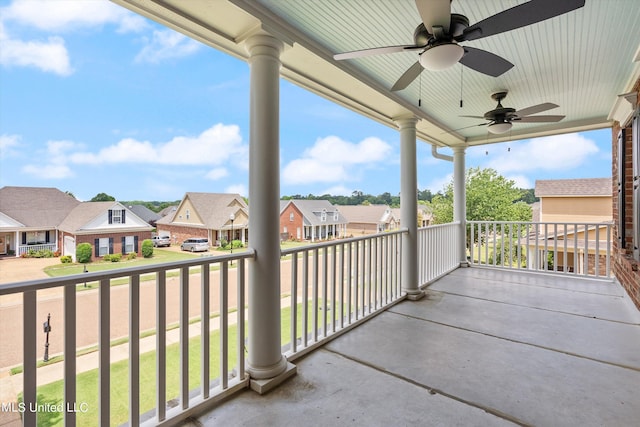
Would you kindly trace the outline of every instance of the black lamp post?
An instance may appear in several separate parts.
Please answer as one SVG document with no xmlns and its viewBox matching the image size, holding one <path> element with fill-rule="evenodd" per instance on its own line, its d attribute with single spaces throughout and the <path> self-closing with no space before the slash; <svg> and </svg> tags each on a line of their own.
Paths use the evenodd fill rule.
<svg viewBox="0 0 640 427">
<path fill-rule="evenodd" d="M 51 330 L 50 321 L 50 312 L 47 317 L 47 321 L 43 324 L 44 333 L 46 334 L 45 349 L 44 358 L 42 359 L 46 362 L 49 361 L 49 334 Z"/>
<path fill-rule="evenodd" d="M 230 239 L 231 251 L 231 255 L 233 252 L 233 242 L 234 238 L 233 231 L 233 224 L 235 219 L 235 215 L 232 213 L 230 214 L 231 228 L 231 235 Z"/>
</svg>

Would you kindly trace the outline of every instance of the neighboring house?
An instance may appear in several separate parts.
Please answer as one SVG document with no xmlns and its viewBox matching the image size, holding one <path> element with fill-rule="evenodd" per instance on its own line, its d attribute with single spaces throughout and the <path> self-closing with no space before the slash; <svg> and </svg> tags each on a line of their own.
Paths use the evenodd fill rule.
<svg viewBox="0 0 640 427">
<path fill-rule="evenodd" d="M 128 205 L 127 208 L 137 216 L 155 228 L 157 222 L 162 216 L 143 205 Z"/>
<path fill-rule="evenodd" d="M 606 264 L 606 224 L 611 224 L 613 218 L 612 205 L 612 178 L 588 178 L 583 179 L 537 180 L 535 187 L 535 196 L 540 198 L 539 207 L 539 221 L 543 223 L 560 223 L 555 226 L 540 225 L 535 239 L 536 230 L 532 230 L 534 237 L 528 246 L 531 254 L 537 245 L 539 251 L 545 250 L 554 252 L 555 260 L 560 269 L 583 274 L 585 254 L 588 260 L 589 274 L 595 274 L 596 247 L 600 271 L 605 271 Z M 528 263 L 534 262 L 535 257 L 529 255 Z M 543 256 L 538 256 L 538 262 L 546 262 Z M 584 226 L 588 222 L 591 226 Z"/>
<path fill-rule="evenodd" d="M 92 258 L 97 259 L 109 254 L 127 254 L 134 251 L 138 256 L 142 255 L 141 251 L 142 241 L 150 238 L 153 227 L 119 202 L 110 201 L 106 202 L 84 202 L 75 207 L 58 226 L 59 234 L 59 239 L 63 244 L 62 254 L 75 257 L 76 247 L 82 243 L 88 243 L 93 247 Z"/>
<path fill-rule="evenodd" d="M 280 205 L 280 234 L 282 240 L 296 239 L 297 240 L 309 240 L 313 242 L 317 240 L 344 237 L 346 234 L 347 220 L 333 204 L 326 200 L 281 200 Z"/>
<path fill-rule="evenodd" d="M 107 253 L 122 253 L 135 252 L 141 256 L 141 241 L 150 238 L 152 227 L 118 202 L 80 202 L 73 197 L 55 188 L 25 187 L 2 187 L 0 191 L 0 254 L 13 254 L 19 256 L 33 250 L 49 250 L 72 256 L 75 260 L 75 251 L 77 244 L 84 242 L 90 243 L 94 249 L 94 259 L 102 256 Z"/>
<path fill-rule="evenodd" d="M 156 221 L 157 235 L 170 235 L 173 243 L 178 243 L 193 237 L 207 238 L 211 245 L 219 246 L 222 240 L 239 240 L 246 243 L 248 226 L 248 207 L 242 196 L 236 194 L 187 192 L 173 214 L 168 215 Z"/>
<path fill-rule="evenodd" d="M 418 227 L 427 227 L 433 223 L 433 215 L 431 207 L 423 204 L 417 204 L 417 217 Z M 397 227 L 399 228 L 402 226 L 401 221 L 401 208 L 392 208 L 392 213 L 397 221 Z"/>
<path fill-rule="evenodd" d="M 7 186 L 0 188 L 0 254 L 10 254 L 19 256 L 32 250 L 38 250 L 47 249 L 55 252 L 62 250 L 58 234 L 58 226 L 71 211 L 81 203 L 73 197 L 55 188 L 23 187 Z"/>
<path fill-rule="evenodd" d="M 372 234 L 397 229 L 399 225 L 399 218 L 395 217 L 390 207 L 386 205 L 373 204 L 375 205 L 350 205 L 338 206 L 338 210 L 343 214 L 347 221 L 347 234 L 355 236 L 368 234 Z"/>
</svg>

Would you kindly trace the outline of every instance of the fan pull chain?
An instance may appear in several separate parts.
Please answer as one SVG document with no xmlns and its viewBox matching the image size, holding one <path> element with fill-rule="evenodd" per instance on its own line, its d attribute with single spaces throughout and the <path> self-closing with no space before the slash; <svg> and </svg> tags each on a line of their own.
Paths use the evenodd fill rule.
<svg viewBox="0 0 640 427">
<path fill-rule="evenodd" d="M 418 106 L 421 107 L 421 103 L 422 85 L 422 73 L 420 74 L 419 87 L 419 95 Z"/>
<path fill-rule="evenodd" d="M 464 66 L 460 66 L 461 70 L 460 87 L 460 108 L 463 108 L 463 74 Z"/>
</svg>

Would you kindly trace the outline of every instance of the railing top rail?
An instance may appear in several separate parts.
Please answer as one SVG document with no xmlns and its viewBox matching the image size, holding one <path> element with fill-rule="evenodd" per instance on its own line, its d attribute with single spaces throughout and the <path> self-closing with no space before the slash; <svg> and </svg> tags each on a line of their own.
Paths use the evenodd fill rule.
<svg viewBox="0 0 640 427">
<path fill-rule="evenodd" d="M 460 224 L 459 220 L 454 222 L 445 223 L 441 224 L 429 225 L 425 227 L 421 227 L 417 230 L 424 230 L 428 229 L 441 228 L 454 225 L 458 225 Z"/>
<path fill-rule="evenodd" d="M 480 224 L 492 223 L 503 224 L 545 224 L 552 225 L 556 224 L 577 225 L 612 225 L 615 223 L 612 221 L 605 221 L 583 222 L 561 221 L 550 222 L 530 221 L 508 221 L 486 220 L 468 220 L 467 223 Z"/>
<path fill-rule="evenodd" d="M 293 248 L 281 249 L 281 256 L 322 248 L 335 246 L 350 243 L 367 240 L 374 238 L 396 235 L 408 232 L 408 228 L 402 228 L 397 230 L 367 235 L 366 236 L 338 239 L 326 242 L 316 243 L 311 243 L 313 244 Z"/>
<path fill-rule="evenodd" d="M 247 250 L 239 253 L 208 256 L 208 255 L 193 259 L 125 268 L 76 274 L 67 276 L 46 278 L 5 284 L 0 285 L 0 295 L 5 295 L 22 292 L 53 288 L 71 284 L 75 284 L 106 279 L 111 279 L 134 275 L 146 274 L 177 269 L 179 268 L 199 266 L 206 264 L 220 263 L 243 259 L 249 259 L 255 257 L 255 250 L 251 248 Z"/>
</svg>

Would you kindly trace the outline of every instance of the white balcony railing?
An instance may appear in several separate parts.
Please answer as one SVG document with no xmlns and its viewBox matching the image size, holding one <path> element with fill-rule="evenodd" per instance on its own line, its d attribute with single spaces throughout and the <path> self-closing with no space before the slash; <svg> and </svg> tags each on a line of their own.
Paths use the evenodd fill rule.
<svg viewBox="0 0 640 427">
<path fill-rule="evenodd" d="M 251 250 L 233 255 L 205 256 L 191 260 L 37 280 L 0 286 L 0 296 L 9 296 L 22 303 L 22 317 L 16 320 L 17 337 L 14 346 L 22 346 L 18 361 L 23 367 L 22 398 L 26 405 L 35 404 L 43 396 L 39 390 L 37 359 L 42 347 L 42 304 L 56 300 L 58 315 L 53 334 L 58 341 L 50 349 L 63 355 L 63 391 L 60 396 L 44 396 L 65 409 L 57 421 L 65 424 L 106 425 L 127 423 L 132 426 L 143 424 L 158 425 L 173 424 L 225 397 L 248 386 L 249 379 L 245 372 L 245 320 L 252 307 L 247 306 L 246 289 L 248 279 L 247 260 L 254 258 Z M 402 241 L 406 229 L 358 238 L 346 239 L 283 250 L 281 264 L 281 308 L 284 340 L 283 351 L 290 361 L 347 331 L 405 297 L 401 287 Z M 418 235 L 418 265 L 421 285 L 457 267 L 458 223 L 420 229 Z M 86 396 L 79 396 L 77 350 L 97 344 L 96 378 L 90 386 L 97 388 L 96 407 L 87 413 L 73 410 Z M 126 393 L 115 391 L 114 339 L 128 341 Z M 25 426 L 43 425 L 42 412 L 26 410 L 22 415 Z M 169 335 L 176 334 L 178 343 L 171 346 Z M 152 354 L 154 362 L 143 362 L 145 354 Z M 116 417 L 115 408 L 118 402 L 124 407 Z M 190 324 L 200 330 L 190 337 Z M 46 290 L 48 298 L 38 298 L 38 293 Z M 92 289 L 84 292 L 86 282 Z"/>
<path fill-rule="evenodd" d="M 459 222 L 443 224 L 425 227 L 418 230 L 418 272 L 419 284 L 424 285 L 432 282 L 438 278 L 457 268 L 462 260 L 459 258 L 460 226 Z"/>
<path fill-rule="evenodd" d="M 541 222 L 468 221 L 469 231 L 467 247 L 469 260 L 472 265 L 490 266 L 514 269 L 524 269 L 594 277 L 611 277 L 612 224 L 608 222 L 604 223 L 563 223 Z"/>
<path fill-rule="evenodd" d="M 42 243 L 40 244 L 35 244 L 19 245 L 17 255 L 19 256 L 27 254 L 31 252 L 36 252 L 40 251 L 47 250 L 54 252 L 58 249 L 57 243 Z"/>
<path fill-rule="evenodd" d="M 291 257 L 290 320 L 290 342 L 286 345 L 289 361 L 305 353 L 370 316 L 401 300 L 400 265 L 402 231 L 394 231 L 358 238 L 343 239 L 325 243 L 284 250 L 281 255 Z"/>
</svg>

